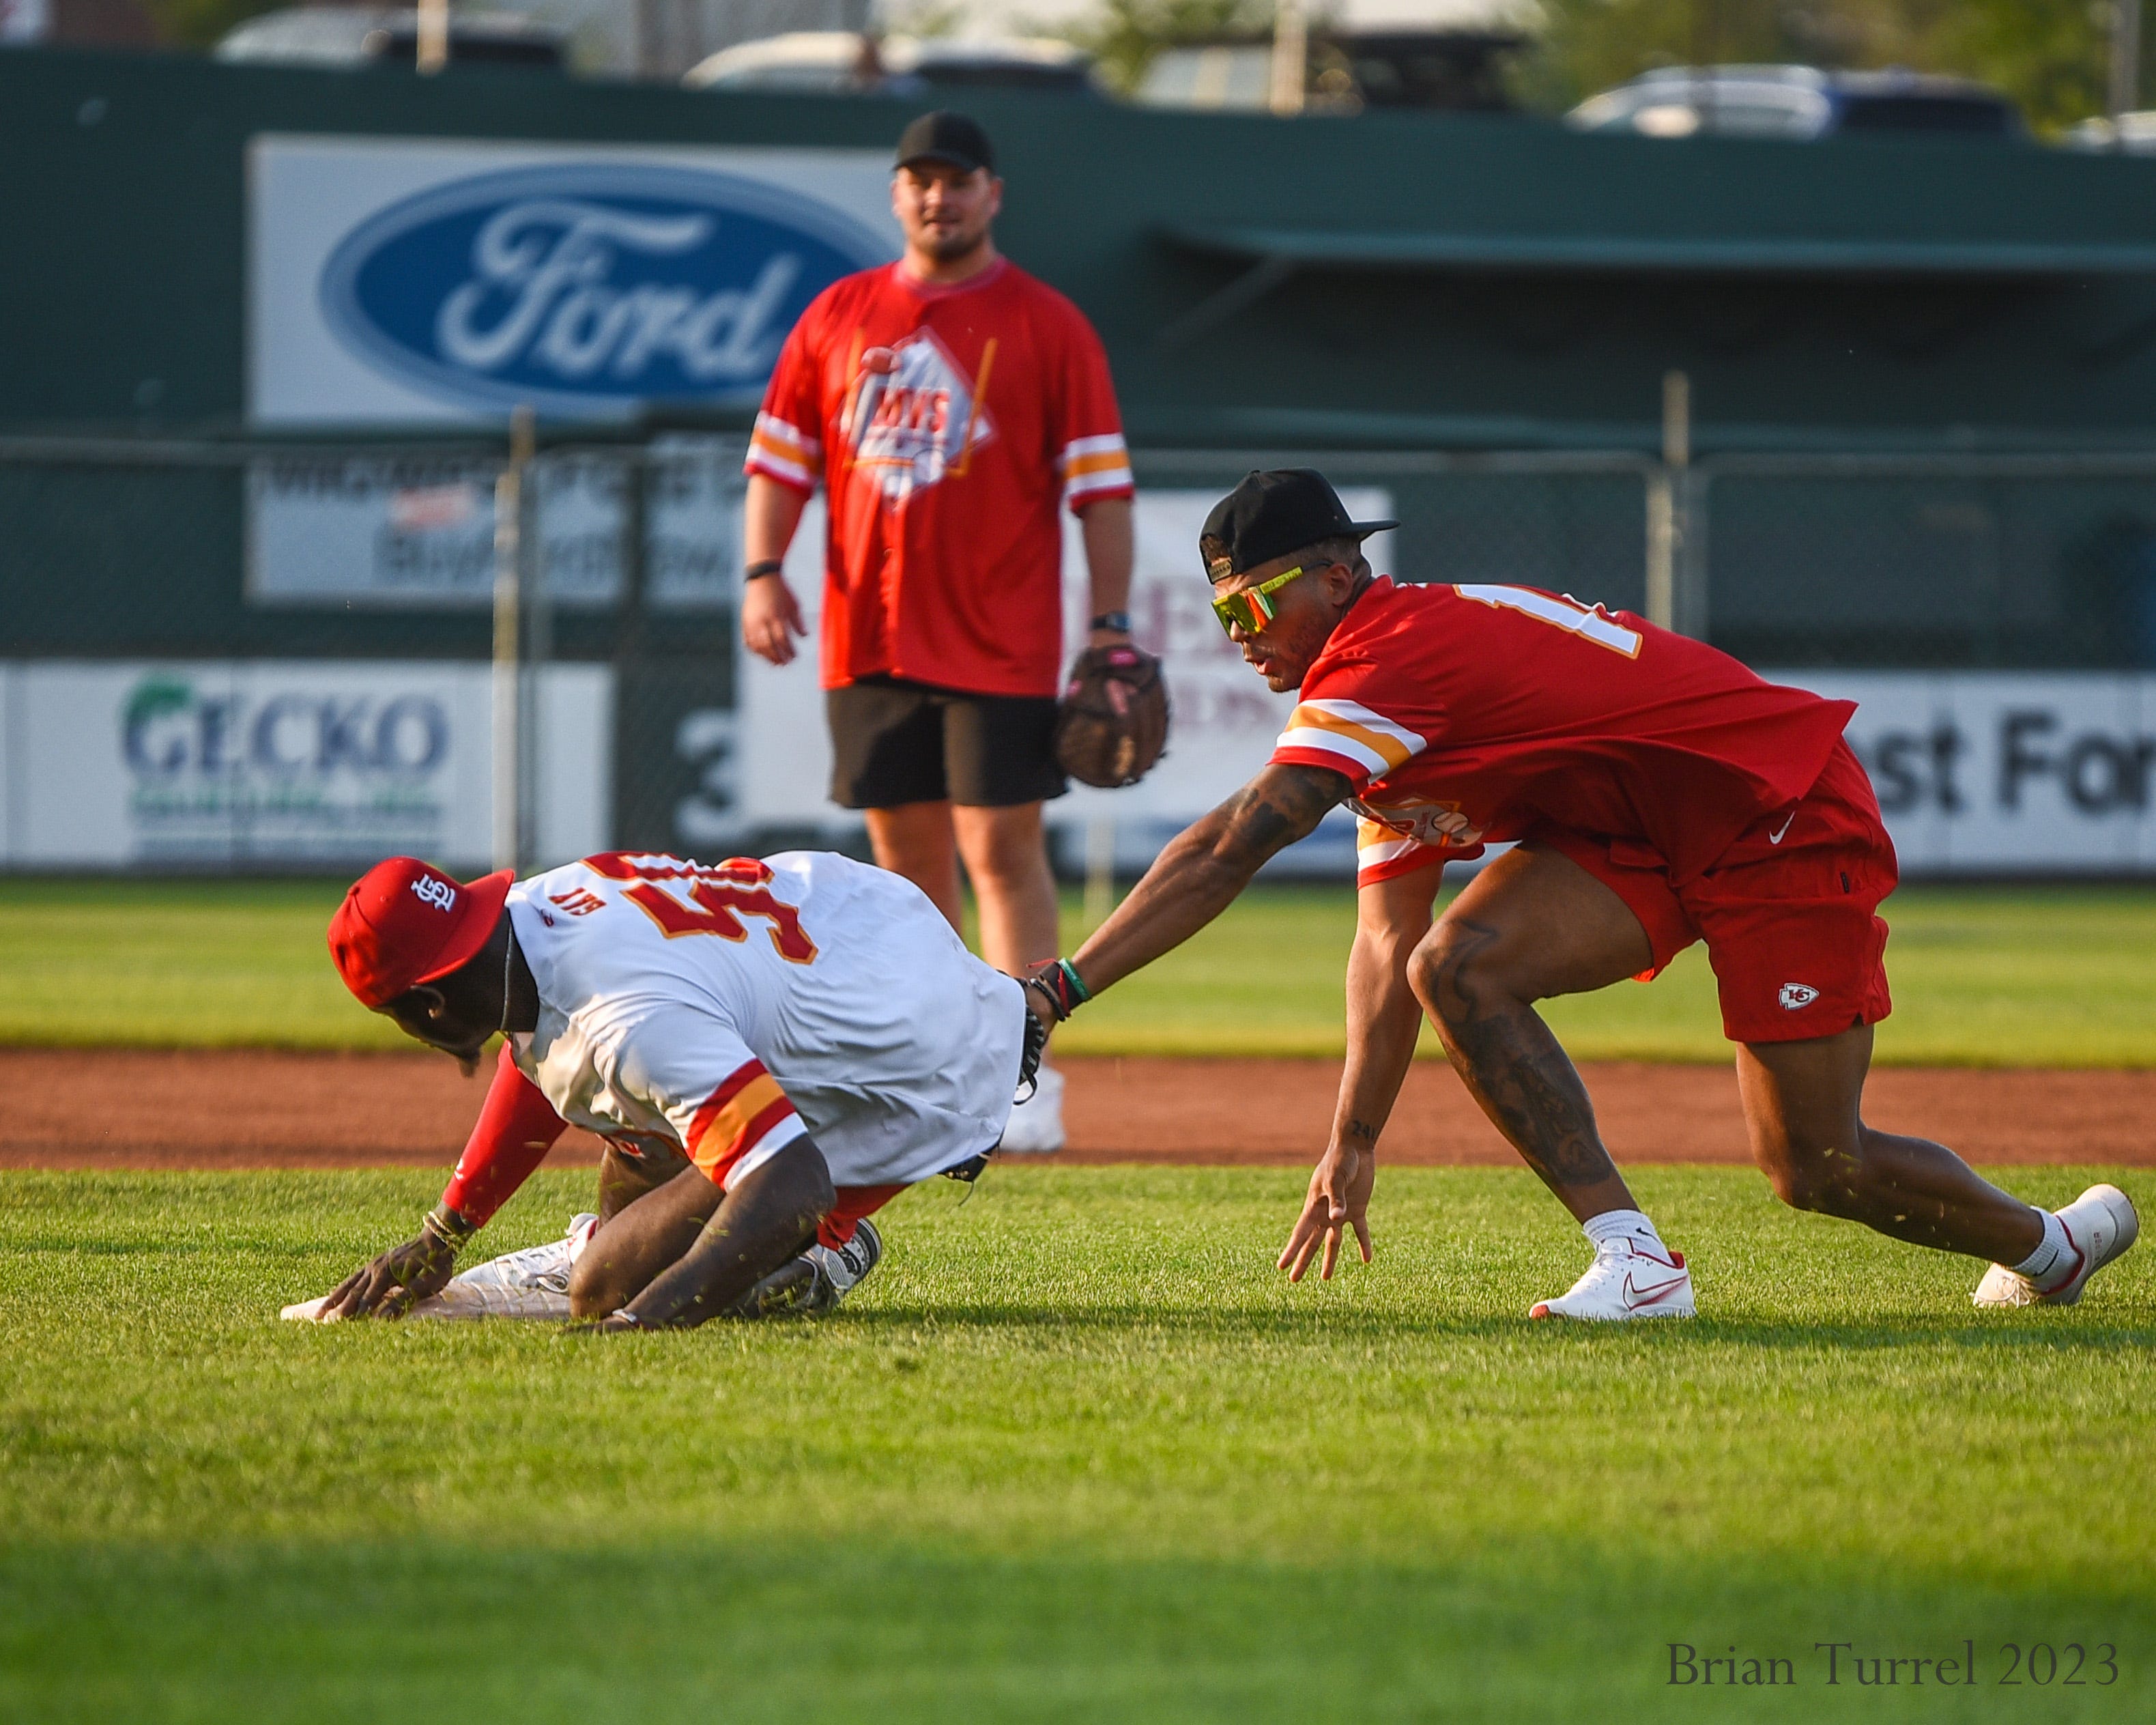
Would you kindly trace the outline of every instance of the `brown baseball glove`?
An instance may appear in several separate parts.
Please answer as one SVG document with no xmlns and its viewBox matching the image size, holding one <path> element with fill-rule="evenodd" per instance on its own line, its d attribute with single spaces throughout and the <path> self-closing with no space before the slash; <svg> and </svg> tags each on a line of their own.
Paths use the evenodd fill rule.
<svg viewBox="0 0 2156 1725">
<path fill-rule="evenodd" d="M 1159 660 L 1130 644 L 1088 648 L 1075 663 L 1059 708 L 1053 740 L 1057 764 L 1069 776 L 1091 786 L 1111 789 L 1137 783 L 1163 754 L 1170 721 L 1170 707 Z"/>
</svg>

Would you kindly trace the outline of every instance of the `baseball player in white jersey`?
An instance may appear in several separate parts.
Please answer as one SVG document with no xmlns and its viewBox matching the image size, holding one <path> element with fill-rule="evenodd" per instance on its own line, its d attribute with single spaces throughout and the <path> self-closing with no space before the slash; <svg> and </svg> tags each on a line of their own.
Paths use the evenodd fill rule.
<svg viewBox="0 0 2156 1725">
<path fill-rule="evenodd" d="M 466 885 L 408 857 L 379 864 L 351 889 L 329 929 L 332 958 L 357 998 L 470 1067 L 497 1030 L 505 1045 L 480 1120 L 443 1197 L 417 1235 L 357 1271 L 322 1303 L 323 1318 L 398 1314 L 445 1287 L 457 1254 L 573 1123 L 607 1140 L 598 1224 L 577 1251 L 566 1287 L 572 1315 L 612 1328 L 685 1325 L 789 1301 L 814 1310 L 841 1295 L 880 1255 L 865 1216 L 904 1187 L 942 1173 L 968 1177 L 998 1142 L 1017 1089 L 1037 1065 L 1040 1045 L 1018 983 L 973 958 L 929 899 L 906 879 L 829 853 L 796 852 L 709 865 L 663 855 L 608 853 L 518 882 L 505 871 Z"/>
</svg>

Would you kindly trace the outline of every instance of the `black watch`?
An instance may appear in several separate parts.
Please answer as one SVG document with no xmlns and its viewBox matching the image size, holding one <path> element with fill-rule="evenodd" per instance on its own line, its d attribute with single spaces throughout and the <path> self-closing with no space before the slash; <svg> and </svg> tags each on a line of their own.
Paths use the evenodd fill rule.
<svg viewBox="0 0 2156 1725">
<path fill-rule="evenodd" d="M 744 572 L 744 583 L 762 578 L 783 573 L 783 564 L 780 560 L 767 559 L 749 565 Z"/>
<path fill-rule="evenodd" d="M 1131 617 L 1127 610 L 1112 610 L 1092 617 L 1089 627 L 1094 630 L 1106 630 L 1126 634 L 1131 633 Z"/>
</svg>

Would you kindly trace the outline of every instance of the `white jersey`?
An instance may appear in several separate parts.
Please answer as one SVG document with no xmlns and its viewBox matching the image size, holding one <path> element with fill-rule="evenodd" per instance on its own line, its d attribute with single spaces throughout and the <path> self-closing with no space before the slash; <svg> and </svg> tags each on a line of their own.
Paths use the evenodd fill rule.
<svg viewBox="0 0 2156 1725">
<path fill-rule="evenodd" d="M 605 853 L 515 884 L 507 901 L 515 934 L 536 980 L 541 1004 L 536 1030 L 511 1039 L 513 1060 L 564 1119 L 606 1137 L 666 1142 L 728 1188 L 806 1130 L 842 1186 L 919 1182 L 993 1147 L 1000 1140 L 1016 1089 L 1025 1010 L 1021 985 L 974 958 L 924 893 L 902 877 L 826 852 L 792 852 L 709 865 L 657 854 Z"/>
</svg>

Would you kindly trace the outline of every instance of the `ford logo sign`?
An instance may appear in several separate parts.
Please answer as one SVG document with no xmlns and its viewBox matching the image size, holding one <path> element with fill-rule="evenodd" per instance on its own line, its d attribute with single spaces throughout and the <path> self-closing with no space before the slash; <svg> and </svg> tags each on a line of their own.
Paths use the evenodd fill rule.
<svg viewBox="0 0 2156 1725">
<path fill-rule="evenodd" d="M 480 175 L 428 191 L 383 209 L 347 234 L 330 255 L 320 286 L 322 311 L 339 341 L 398 379 L 460 406 L 498 408 L 525 402 L 558 413 L 608 415 L 657 400 L 754 405 L 784 338 L 812 298 L 840 276 L 890 260 L 896 247 L 848 214 L 806 196 L 719 171 L 623 163 L 533 167 Z"/>
</svg>

